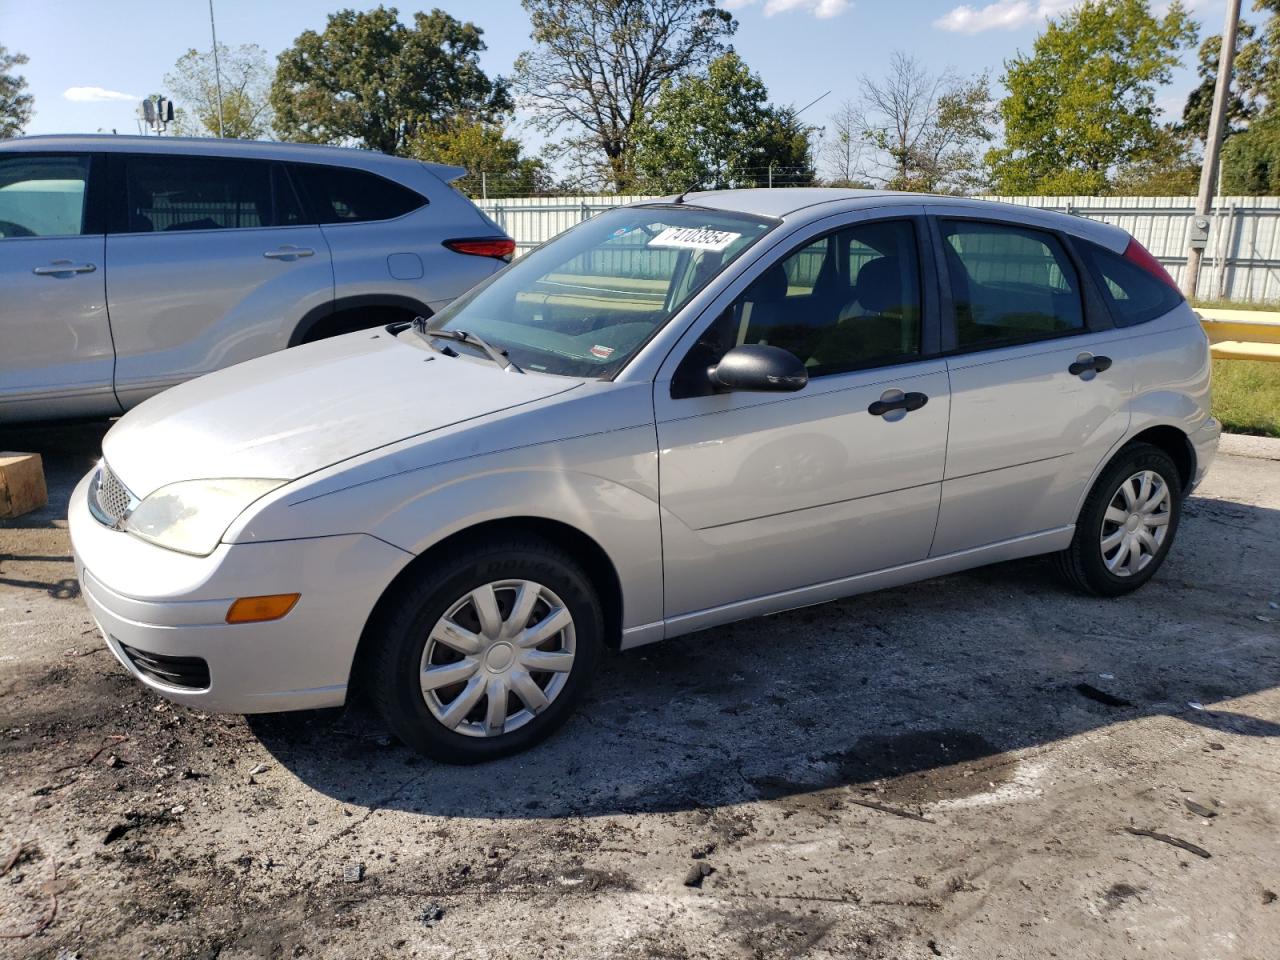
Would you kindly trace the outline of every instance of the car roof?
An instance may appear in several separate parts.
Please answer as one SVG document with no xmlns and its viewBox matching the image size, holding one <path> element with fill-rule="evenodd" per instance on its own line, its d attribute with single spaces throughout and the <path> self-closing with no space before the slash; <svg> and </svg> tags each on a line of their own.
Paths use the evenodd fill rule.
<svg viewBox="0 0 1280 960">
<path fill-rule="evenodd" d="M 57 134 L 31 136 L 0 141 L 0 152 L 56 151 L 154 153 L 265 159 L 300 162 L 326 163 L 394 174 L 395 168 L 407 164 L 421 164 L 447 182 L 465 174 L 465 168 L 392 156 L 371 150 L 316 144 L 192 137 L 146 136 L 110 134 Z"/>
<path fill-rule="evenodd" d="M 798 224 L 836 214 L 866 209 L 900 206 L 927 206 L 954 211 L 958 215 L 1007 219 L 1075 235 L 1122 253 L 1132 237 L 1120 228 L 1100 221 L 1020 204 L 953 196 L 877 190 L 805 187 L 789 187 L 689 192 L 683 196 L 683 202 L 689 205 L 776 219 Z M 655 202 L 671 203 L 678 199 L 673 196 Z"/>
</svg>

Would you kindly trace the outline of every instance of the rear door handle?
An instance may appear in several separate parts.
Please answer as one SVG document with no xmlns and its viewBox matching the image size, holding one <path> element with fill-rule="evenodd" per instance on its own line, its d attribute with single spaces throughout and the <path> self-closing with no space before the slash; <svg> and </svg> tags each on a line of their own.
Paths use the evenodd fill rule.
<svg viewBox="0 0 1280 960">
<path fill-rule="evenodd" d="M 1076 361 L 1070 364 L 1068 368 L 1069 373 L 1076 376 L 1083 376 L 1090 372 L 1097 373 L 1103 372 L 1112 366 L 1111 358 L 1104 356 L 1093 356 L 1086 354 L 1080 354 Z"/>
<path fill-rule="evenodd" d="M 264 258 L 283 260 L 291 260 L 313 256 L 315 252 L 312 248 L 297 247 L 290 245 L 286 245 L 277 249 L 268 251 L 263 254 Z"/>
<path fill-rule="evenodd" d="M 871 415 L 884 417 L 897 411 L 912 412 L 925 406 L 928 401 L 927 395 L 917 392 L 904 392 L 894 389 L 885 392 L 880 399 L 871 403 L 867 409 Z"/>
<path fill-rule="evenodd" d="M 76 264 L 69 260 L 57 260 L 48 265 L 33 268 L 33 274 L 40 276 L 63 276 L 71 274 L 88 273 L 96 271 L 96 265 L 91 263 L 84 263 Z"/>
</svg>

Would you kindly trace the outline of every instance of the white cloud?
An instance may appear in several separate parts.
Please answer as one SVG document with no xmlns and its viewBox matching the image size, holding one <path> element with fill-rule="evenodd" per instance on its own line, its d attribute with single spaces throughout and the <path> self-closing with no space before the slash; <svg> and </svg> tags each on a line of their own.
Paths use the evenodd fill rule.
<svg viewBox="0 0 1280 960">
<path fill-rule="evenodd" d="M 1045 18 L 1064 12 L 1077 4 L 1079 0 L 997 0 L 977 8 L 966 4 L 957 6 L 935 21 L 933 26 L 950 32 L 977 33 L 995 29 L 1010 30 L 1042 22 Z"/>
<path fill-rule="evenodd" d="M 767 18 L 779 14 L 799 11 L 808 13 L 819 19 L 829 19 L 840 15 L 852 6 L 851 0 L 764 0 L 763 13 Z M 758 0 L 724 0 L 722 5 L 728 9 L 740 9 L 757 4 Z"/>
<path fill-rule="evenodd" d="M 68 101 L 93 103 L 98 102 L 126 102 L 141 101 L 139 97 L 126 93 L 95 86 L 74 86 L 66 89 L 62 95 Z"/>
</svg>

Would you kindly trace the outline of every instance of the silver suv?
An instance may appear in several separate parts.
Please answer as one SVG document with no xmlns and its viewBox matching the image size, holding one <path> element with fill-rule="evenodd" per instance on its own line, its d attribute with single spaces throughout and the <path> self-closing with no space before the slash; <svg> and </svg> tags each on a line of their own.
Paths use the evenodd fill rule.
<svg viewBox="0 0 1280 960">
<path fill-rule="evenodd" d="M 448 184 L 464 170 L 357 150 L 308 145 L 122 136 L 53 136 L 17 139 L 0 146 L 0 422 L 118 414 L 167 387 L 210 371 L 283 348 L 357 329 L 432 314 L 507 262 L 515 246 L 497 225 Z"/>
</svg>

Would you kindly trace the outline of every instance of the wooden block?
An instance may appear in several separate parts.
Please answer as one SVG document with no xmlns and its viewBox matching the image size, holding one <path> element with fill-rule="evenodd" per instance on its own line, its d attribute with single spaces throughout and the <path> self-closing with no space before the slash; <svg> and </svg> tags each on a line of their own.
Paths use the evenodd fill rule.
<svg viewBox="0 0 1280 960">
<path fill-rule="evenodd" d="M 17 453 L 0 451 L 0 519 L 17 517 L 45 506 L 48 500 L 41 455 L 37 453 Z"/>
</svg>

